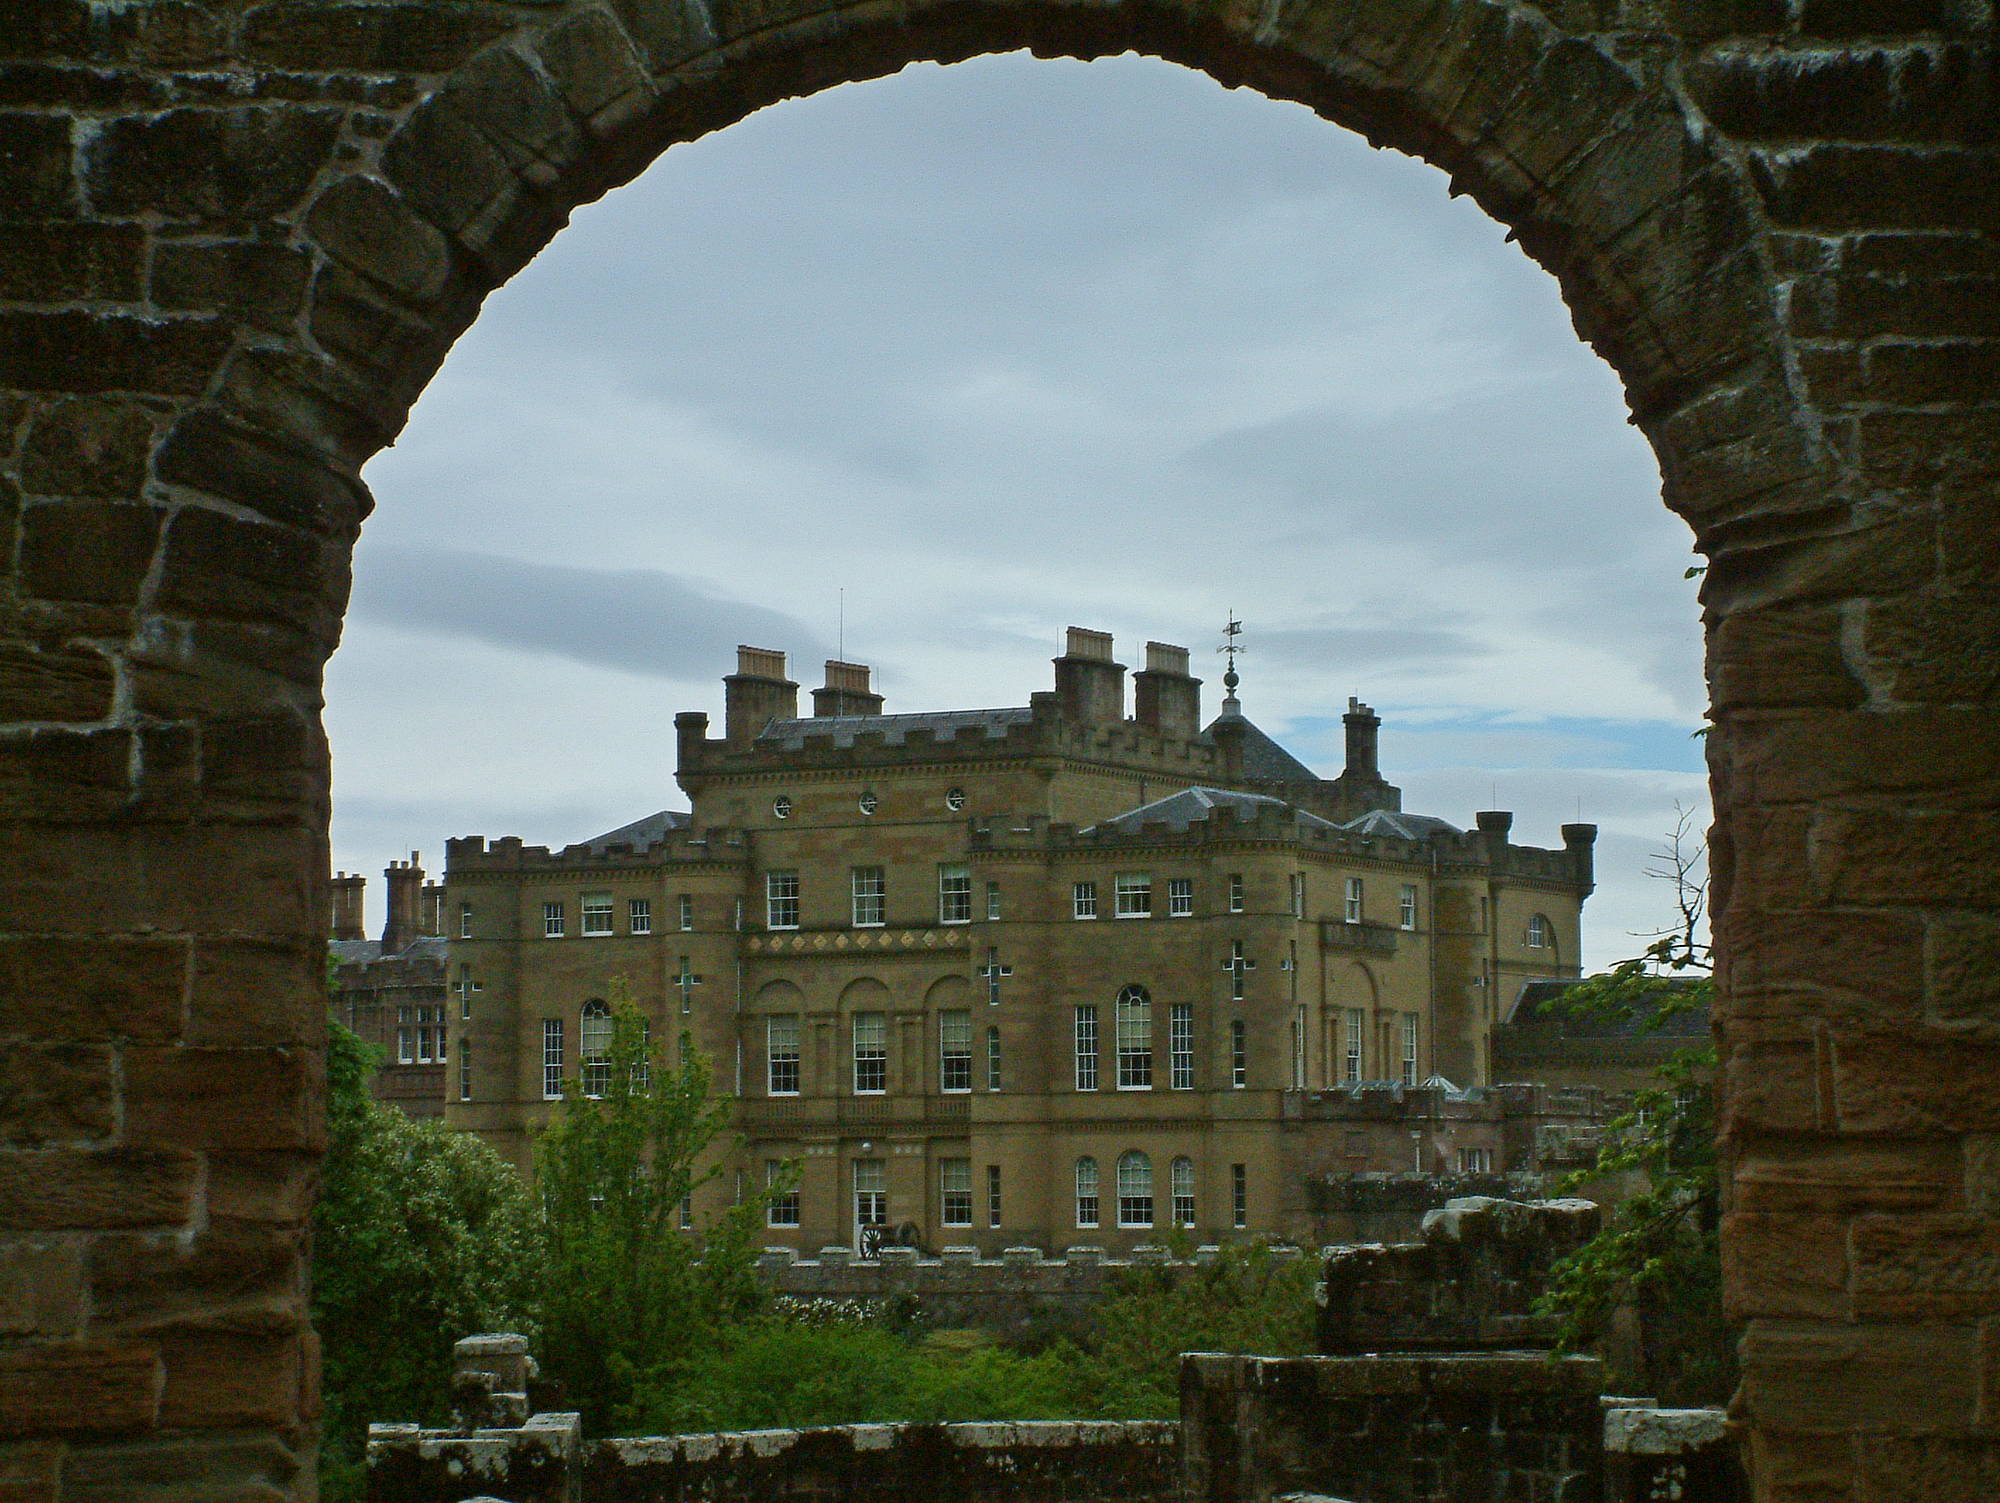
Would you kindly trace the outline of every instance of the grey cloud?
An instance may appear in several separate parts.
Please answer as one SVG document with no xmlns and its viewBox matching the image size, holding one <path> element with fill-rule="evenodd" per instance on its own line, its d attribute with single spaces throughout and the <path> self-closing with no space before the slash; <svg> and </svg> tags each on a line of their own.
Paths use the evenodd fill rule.
<svg viewBox="0 0 2000 1503">
<path fill-rule="evenodd" d="M 652 677 L 706 680 L 734 664 L 733 647 L 744 642 L 791 651 L 795 669 L 827 651 L 823 643 L 799 621 L 776 610 L 711 595 L 692 580 L 662 571 L 594 569 L 532 562 L 479 552 L 390 546 L 363 549 L 358 556 L 353 608 L 358 617 L 423 631 L 443 632 L 515 650 L 545 654 Z"/>
<path fill-rule="evenodd" d="M 1485 649 L 1477 639 L 1467 633 L 1428 626 L 1358 626 L 1324 625 L 1304 628 L 1263 630 L 1255 638 L 1257 650 L 1271 660 L 1309 667 L 1332 666 L 1343 670 L 1394 667 L 1430 667 L 1443 670 L 1484 654 Z"/>
</svg>

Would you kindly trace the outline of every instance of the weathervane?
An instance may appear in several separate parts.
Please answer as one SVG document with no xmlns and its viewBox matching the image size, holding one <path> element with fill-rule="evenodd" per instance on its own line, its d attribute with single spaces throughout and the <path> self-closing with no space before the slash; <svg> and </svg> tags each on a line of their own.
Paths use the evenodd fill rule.
<svg viewBox="0 0 2000 1503">
<path fill-rule="evenodd" d="M 1236 698 L 1236 690 L 1240 681 L 1235 662 L 1237 655 L 1246 650 L 1236 640 L 1244 633 L 1241 621 L 1234 617 L 1233 610 L 1228 613 L 1228 618 L 1223 632 L 1226 642 L 1215 650 L 1226 655 L 1226 670 L 1223 680 L 1225 695 L 1223 714 L 1240 713 L 1240 706 Z"/>
</svg>

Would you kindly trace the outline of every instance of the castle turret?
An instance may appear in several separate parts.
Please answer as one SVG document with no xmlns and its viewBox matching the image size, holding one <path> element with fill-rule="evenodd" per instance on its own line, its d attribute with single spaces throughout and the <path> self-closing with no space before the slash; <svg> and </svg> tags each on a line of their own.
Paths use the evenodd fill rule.
<svg viewBox="0 0 2000 1503">
<path fill-rule="evenodd" d="M 1200 680 L 1189 676 L 1189 653 L 1187 648 L 1151 641 L 1146 644 L 1147 668 L 1133 676 L 1135 721 L 1143 728 L 1165 737 L 1192 739 L 1200 728 Z"/>
<path fill-rule="evenodd" d="M 1571 857 L 1576 880 L 1586 894 L 1594 889 L 1594 847 L 1599 828 L 1593 823 L 1565 823 L 1560 828 L 1565 848 Z"/>
<path fill-rule="evenodd" d="M 812 692 L 814 717 L 882 714 L 883 695 L 872 692 L 870 686 L 870 668 L 865 665 L 828 659 L 825 664 L 825 686 Z"/>
<path fill-rule="evenodd" d="M 1115 723 L 1125 719 L 1125 666 L 1113 661 L 1113 640 L 1110 634 L 1072 626 L 1067 633 L 1065 655 L 1054 660 L 1056 689 L 1066 718 L 1085 724 Z"/>
<path fill-rule="evenodd" d="M 739 645 L 737 673 L 725 677 L 725 738 L 732 749 L 748 748 L 771 720 L 797 718 L 799 684 L 786 678 L 786 656 L 784 652 Z"/>
</svg>

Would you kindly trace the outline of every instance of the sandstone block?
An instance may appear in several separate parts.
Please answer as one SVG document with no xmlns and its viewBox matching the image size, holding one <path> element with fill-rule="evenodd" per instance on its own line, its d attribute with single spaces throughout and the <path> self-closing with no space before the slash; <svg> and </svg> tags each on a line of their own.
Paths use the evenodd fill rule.
<svg viewBox="0 0 2000 1503">
<path fill-rule="evenodd" d="M 44 312 L 0 312 L 0 356 L 14 385 L 23 390 L 80 393 L 114 391 L 176 395 L 192 394 L 203 389 L 220 366 L 233 337 L 222 320 L 192 317 L 169 321 L 72 311 Z"/>
<path fill-rule="evenodd" d="M 2000 1025 L 2000 920 L 1967 914 L 1927 914 L 1924 980 L 1928 1015 L 1941 1022 Z"/>
<path fill-rule="evenodd" d="M 253 9 L 243 21 L 242 46 L 247 58 L 309 72 L 333 70 L 408 73 L 439 73 L 451 70 L 515 23 L 501 6 L 443 0 L 372 5 L 327 3 L 323 0 L 284 0 Z"/>
<path fill-rule="evenodd" d="M 66 1340 L 80 1336 L 86 1309 L 82 1273 L 82 1244 L 77 1238 L 9 1239 L 0 1249 L 0 1337 Z M 7 1495 L 0 1489 L 0 1501 Z"/>
<path fill-rule="evenodd" d="M 611 6 L 642 53 L 646 63 L 654 73 L 663 72 L 713 46 L 718 39 L 705 7 L 682 0 L 677 3 L 662 3 L 658 0 L 610 0 Z"/>
<path fill-rule="evenodd" d="M 1853 1221 L 1850 1233 L 1855 1311 L 1860 1318 L 1939 1320 L 2000 1314 L 2000 1224 L 1972 1214 L 1919 1216 L 1863 1216 Z"/>
<path fill-rule="evenodd" d="M 1939 46 L 1933 37 L 1920 46 L 1815 50 L 1809 57 L 1760 45 L 1708 50 L 1689 70 L 1690 92 L 1720 128 L 1741 139 L 1935 142 L 1978 138 L 1991 111 L 1990 85 L 1972 48 Z M 1860 8 L 1879 12 L 1888 7 L 1865 5 Z"/>
<path fill-rule="evenodd" d="M 1991 1437 L 1899 1436 L 1868 1436 L 1856 1442 L 1851 1496 L 1873 1503 L 1984 1503 L 2000 1494 L 2000 1444 Z"/>
<path fill-rule="evenodd" d="M 1989 855 L 2000 836 L 2000 814 L 1986 812 L 1906 811 L 1884 808 L 1835 808 L 1822 810 L 1814 819 L 1809 873 L 1817 895 L 1830 902 L 1891 906 L 1927 904 L 1977 908 L 1988 902 L 1993 892 Z"/>
<path fill-rule="evenodd" d="M 182 1225 L 192 1213 L 198 1161 L 190 1154 L 139 1148 L 0 1150 L 0 1223 L 14 1233 Z"/>
<path fill-rule="evenodd" d="M 0 1436 L 112 1433 L 149 1429 L 159 1412 L 162 1372 L 158 1348 L 150 1344 L 78 1343 L 0 1352 Z"/>
<path fill-rule="evenodd" d="M 307 227 L 321 248 L 343 265 L 410 303 L 419 303 L 438 294 L 450 270 L 450 250 L 442 234 L 412 211 L 392 189 L 378 180 L 356 176 L 342 179 L 323 192 L 308 214 Z"/>
<path fill-rule="evenodd" d="M 344 539 L 351 537 L 370 507 L 367 494 L 357 479 L 338 470 L 323 457 L 277 437 L 232 426 L 214 411 L 203 409 L 182 418 L 160 448 L 156 466 L 159 479 L 242 505 L 275 522 Z"/>
<path fill-rule="evenodd" d="M 106 121 L 85 152 L 86 180 L 93 205 L 99 212 L 115 216 L 157 213 L 172 221 L 244 221 L 267 217 L 295 205 L 327 160 L 341 125 L 341 111 L 287 104 L 170 110 L 156 115 Z"/>
<path fill-rule="evenodd" d="M 191 507 L 176 513 L 166 539 L 167 556 L 156 599 L 165 611 L 281 625 L 297 621 L 311 622 L 328 608 L 321 596 L 321 545 L 302 531 Z"/>
<path fill-rule="evenodd" d="M 107 1046 L 88 1044 L 12 1044 L 0 1045 L 0 1144 L 33 1147 L 48 1144 L 78 1145 L 110 1138 L 116 1124 L 111 1053 Z"/>
<path fill-rule="evenodd" d="M 0 225 L 0 299 L 28 301 L 136 300 L 142 291 L 146 233 L 139 226 L 64 223 L 60 225 Z"/>
<path fill-rule="evenodd" d="M 151 567 L 161 528 L 161 514 L 151 506 L 98 502 L 42 503 L 29 507 L 21 517 L 20 576 L 28 592 L 39 599 L 123 606 L 134 604 Z"/>
<path fill-rule="evenodd" d="M 1796 290 L 1789 306 L 1792 328 L 1801 338 L 1853 340 L 1900 336 L 2000 338 L 2000 280 L 1992 277 L 1913 277 L 1869 275 L 1828 278 L 1822 284 Z"/>
<path fill-rule="evenodd" d="M 1968 25 L 1968 12 L 1953 0 L 1804 0 L 1799 28 L 1807 35 L 1837 38 L 1887 37 L 1961 31 Z"/>
<path fill-rule="evenodd" d="M 537 38 L 535 49 L 543 67 L 572 113 L 586 121 L 616 102 L 649 89 L 649 79 L 628 35 L 606 11 L 593 8 L 580 11 Z"/>
<path fill-rule="evenodd" d="M 301 1152 L 253 1151 L 209 1153 L 206 1198 L 211 1215 L 242 1221 L 267 1222 L 291 1226 L 305 1222 L 318 1187 L 314 1160 Z"/>
<path fill-rule="evenodd" d="M 1897 1141 L 1824 1137 L 1796 1139 L 1758 1137 L 1738 1144 L 1732 1179 L 1734 1212 L 1780 1212 L 1819 1217 L 1870 1211 L 1950 1210 L 1960 1206 L 1963 1170 L 1958 1144 L 1934 1138 Z"/>
<path fill-rule="evenodd" d="M 1840 1125 L 1850 1131 L 1903 1135 L 2000 1131 L 2000 1098 L 1989 1088 L 2000 1065 L 2000 1040 L 1923 1030 L 1897 1031 L 1843 1028 L 1834 1033 L 1833 1080 Z"/>
<path fill-rule="evenodd" d="M 133 752 L 137 738 L 129 731 L 40 728 L 0 738 L 0 814 L 19 820 L 90 822 L 115 817 L 131 799 Z"/>
<path fill-rule="evenodd" d="M 1733 1016 L 1761 1020 L 1818 1017 L 1832 1013 L 1916 1017 L 1922 1008 L 1924 925 L 1915 915 L 1835 912 L 1765 912 L 1746 905 L 1735 908 L 1728 921 L 1732 944 L 1729 981 Z M 1743 944 L 1734 944 L 1741 929 Z"/>
<path fill-rule="evenodd" d="M 1980 588 L 1964 588 L 1951 595 L 1916 595 L 1870 604 L 1864 630 L 1865 651 L 1898 699 L 1912 702 L 1989 704 L 2000 695 L 2000 596 L 1987 580 Z"/>
<path fill-rule="evenodd" d="M 1859 702 L 1863 692 L 1841 656 L 1839 612 L 1829 607 L 1786 604 L 1732 613 L 1712 624 L 1708 642 L 1711 691 L 1715 714 L 1750 707 L 1850 706 Z"/>
<path fill-rule="evenodd" d="M 408 204 L 443 232 L 459 236 L 477 221 L 489 220 L 522 190 L 502 153 L 446 102 L 434 99 L 413 113 L 383 150 L 382 171 Z"/>
<path fill-rule="evenodd" d="M 148 1233 L 111 1233 L 93 1239 L 86 1268 L 94 1331 L 134 1335 L 174 1322 L 221 1320 L 256 1327 L 269 1325 L 275 1312 L 283 1325 L 304 1297 L 304 1229 L 215 1219 L 189 1238 Z"/>
<path fill-rule="evenodd" d="M 251 241 L 162 245 L 155 252 L 151 281 L 152 300 L 165 309 L 230 313 L 257 327 L 281 332 L 303 306 L 312 265 L 304 252 L 296 247 Z"/>
<path fill-rule="evenodd" d="M 197 1045 L 219 1047 L 324 1046 L 326 1005 L 323 985 L 317 984 L 312 965 L 324 955 L 323 942 L 203 938 L 196 943 L 188 1011 L 187 1042 Z M 244 997 L 259 997 L 260 1006 L 245 1007 Z"/>
<path fill-rule="evenodd" d="M 303 1050 L 169 1047 L 132 1047 L 124 1052 L 125 1129 L 129 1141 L 144 1145 L 225 1149 L 313 1149 L 323 1144 L 320 1086 L 311 1074 L 318 1061 Z"/>
<path fill-rule="evenodd" d="M 27 491 L 46 495 L 133 500 L 141 492 L 154 433 L 154 416 L 140 404 L 99 395 L 54 403 L 42 411 L 29 430 L 22 461 L 22 484 Z"/>
<path fill-rule="evenodd" d="M 62 1503 L 61 1490 L 67 1445 L 59 1440 L 39 1440 L 0 1445 L 0 1503 Z"/>
<path fill-rule="evenodd" d="M 353 370 L 392 378 L 399 371 L 432 369 L 441 362 L 449 341 L 428 319 L 390 307 L 373 286 L 335 266 L 324 270 L 315 287 L 309 326 L 318 345 L 342 359 Z"/>
<path fill-rule="evenodd" d="M 182 1327 L 163 1332 L 159 1338 L 164 1377 L 159 1399 L 159 1420 L 162 1427 L 283 1426 L 297 1423 L 300 1416 L 301 1344 L 295 1328 L 274 1330 L 229 1330 Z M 296 1325 L 304 1325 L 303 1301 L 294 1314 Z"/>
<path fill-rule="evenodd" d="M 109 660 L 98 652 L 81 649 L 38 650 L 29 646 L 0 645 L 0 697 L 21 719 L 44 721 L 91 721 L 109 714 L 116 683 Z M 7 1011 L 6 1000 L 0 997 L 0 1017 Z"/>
<path fill-rule="evenodd" d="M 10 205 L 10 217 L 33 218 L 65 217 L 71 210 L 73 197 L 71 123 L 65 116 L 10 112 L 0 113 L 0 201 Z"/>
<path fill-rule="evenodd" d="M 124 1039 L 160 1041 L 179 1036 L 187 975 L 188 945 L 180 939 L 69 939 L 57 937 L 0 937 L 0 1033 L 17 1037 L 63 1038 L 79 1042 Z"/>
<path fill-rule="evenodd" d="M 1885 1325 L 1795 1326 L 1753 1320 L 1742 1341 L 1742 1401 L 1753 1423 L 1768 1415 L 1773 1423 L 1809 1430 L 1863 1429 L 1905 1433 L 1962 1433 L 1974 1423 L 1980 1361 L 1976 1336 L 1962 1327 Z"/>
<path fill-rule="evenodd" d="M 1760 1318 L 1846 1320 L 1850 1317 L 1846 1225 L 1839 1217 L 1737 1212 L 1725 1217 L 1722 1241 L 1725 1310 L 1733 1321 Z"/>
<path fill-rule="evenodd" d="M 2000 185 L 1991 169 L 1991 157 L 1976 149 L 1822 143 L 1778 154 L 1753 154 L 1750 160 L 1756 184 L 1772 217 L 1781 225 L 1834 230 L 1860 230 L 1898 228 L 1992 229 L 2000 225 Z"/>
<path fill-rule="evenodd" d="M 515 170 L 533 181 L 549 181 L 548 175 L 574 161 L 582 142 L 581 133 L 561 99 L 519 53 L 496 47 L 475 58 L 452 79 L 446 97 L 462 118 L 473 123 L 495 145 Z"/>
</svg>

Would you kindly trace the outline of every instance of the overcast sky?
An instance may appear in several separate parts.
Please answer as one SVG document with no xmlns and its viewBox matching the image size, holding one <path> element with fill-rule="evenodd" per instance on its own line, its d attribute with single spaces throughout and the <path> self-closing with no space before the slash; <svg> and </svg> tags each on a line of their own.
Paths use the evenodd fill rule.
<svg viewBox="0 0 2000 1503">
<path fill-rule="evenodd" d="M 594 206 L 489 304 L 368 477 L 380 503 L 362 538 L 345 641 L 328 670 L 336 866 L 371 874 L 414 847 L 436 873 L 448 835 L 510 833 L 558 846 L 684 801 L 672 783 L 672 714 L 719 709 L 738 641 L 785 649 L 808 689 L 844 629 L 847 656 L 873 665 L 891 711 L 1025 704 L 1072 623 L 1113 631 L 1121 660 L 1140 667 L 1148 637 L 1192 646 L 1212 714 L 1221 693 L 1214 643 L 1231 608 L 1245 620 L 1244 709 L 1322 772 L 1337 772 L 1345 698 L 1356 693 L 1383 712 L 1382 764 L 1410 807 L 1467 826 L 1476 807 L 1514 808 L 1517 840 L 1549 845 L 1578 813 L 1604 827 L 1585 958 L 1616 959 L 1667 916 L 1669 895 L 1638 873 L 1681 802 L 1707 810 L 1695 729 L 1704 704 L 1687 529 L 1659 505 L 1657 470 L 1608 369 L 1576 339 L 1555 288 L 1442 174 L 1287 106 L 1151 59 L 1048 63 L 1015 55 L 905 73 L 778 106 L 662 157 L 644 177 Z"/>
</svg>

